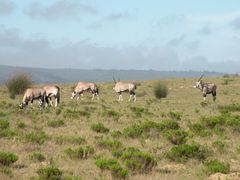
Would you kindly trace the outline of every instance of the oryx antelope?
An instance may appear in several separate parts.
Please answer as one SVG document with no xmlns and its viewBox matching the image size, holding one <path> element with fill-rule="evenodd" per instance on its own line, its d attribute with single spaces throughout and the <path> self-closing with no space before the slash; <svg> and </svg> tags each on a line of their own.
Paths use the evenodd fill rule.
<svg viewBox="0 0 240 180">
<path fill-rule="evenodd" d="M 43 107 L 45 106 L 46 92 L 43 88 L 27 88 L 24 93 L 24 95 L 22 101 L 19 105 L 19 106 L 22 110 L 25 106 L 27 106 L 30 100 L 31 104 L 34 102 L 32 101 L 37 99 L 39 100 L 39 104 L 42 108 Z"/>
<path fill-rule="evenodd" d="M 130 96 L 129 101 L 131 101 L 132 100 L 132 96 L 134 101 L 136 101 L 136 95 L 135 91 L 136 89 L 136 85 L 133 83 L 125 83 L 120 81 L 120 80 L 119 78 L 118 82 L 113 78 L 115 85 L 113 88 L 119 95 L 118 101 L 123 101 L 122 93 L 125 92 L 129 92 Z"/>
<path fill-rule="evenodd" d="M 55 99 L 55 107 L 57 107 L 59 105 L 60 101 L 60 88 L 58 86 L 54 85 L 46 85 L 48 86 L 44 86 L 43 88 L 46 92 L 46 105 L 48 105 L 50 101 L 50 105 L 53 106 L 52 97 L 56 98 Z"/>
<path fill-rule="evenodd" d="M 196 83 L 194 87 L 195 88 L 197 88 L 201 90 L 202 91 L 204 100 L 206 99 L 207 94 L 212 94 L 213 98 L 213 101 L 217 100 L 216 99 L 216 92 L 217 86 L 215 84 L 211 83 L 204 83 L 202 80 L 202 76 L 203 78 L 204 74 L 202 74 L 198 81 Z"/>
<path fill-rule="evenodd" d="M 95 83 L 87 82 L 78 82 L 78 83 L 75 88 L 73 92 L 72 93 L 71 99 L 75 98 L 77 95 L 77 100 L 79 99 L 80 95 L 83 96 L 83 92 L 86 91 L 90 91 L 92 94 L 92 101 L 95 97 L 96 95 L 99 100 L 99 91 L 97 85 Z"/>
</svg>

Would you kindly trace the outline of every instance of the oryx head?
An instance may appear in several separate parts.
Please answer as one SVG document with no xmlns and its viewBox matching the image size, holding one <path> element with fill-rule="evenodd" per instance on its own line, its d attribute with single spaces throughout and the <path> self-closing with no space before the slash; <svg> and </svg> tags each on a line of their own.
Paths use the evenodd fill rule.
<svg viewBox="0 0 240 180">
<path fill-rule="evenodd" d="M 117 82 L 116 80 L 113 75 L 113 80 L 115 85 L 119 82 L 120 82 L 120 78 L 119 77 Z M 112 88 L 115 90 L 115 86 Z"/>
<path fill-rule="evenodd" d="M 24 102 L 22 102 L 19 104 L 19 108 L 22 109 L 26 106 L 26 103 Z"/>
<path fill-rule="evenodd" d="M 202 79 L 205 73 L 203 73 L 195 84 L 194 87 L 195 88 L 200 88 L 200 87 L 202 83 Z"/>
</svg>

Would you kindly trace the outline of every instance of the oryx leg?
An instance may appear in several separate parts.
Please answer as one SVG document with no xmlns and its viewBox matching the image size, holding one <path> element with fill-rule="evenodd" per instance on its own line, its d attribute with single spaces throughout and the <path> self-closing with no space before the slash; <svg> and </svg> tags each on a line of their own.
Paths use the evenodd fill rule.
<svg viewBox="0 0 240 180">
<path fill-rule="evenodd" d="M 96 95 L 98 100 L 99 100 L 99 96 L 97 92 L 95 95 Z"/>
<path fill-rule="evenodd" d="M 212 92 L 213 100 L 215 103 L 216 97 L 216 91 L 214 92 Z"/>
<path fill-rule="evenodd" d="M 119 101 L 123 101 L 122 94 L 120 91 L 119 96 L 118 102 Z"/>
<path fill-rule="evenodd" d="M 92 93 L 92 100 L 94 100 L 95 94 L 96 93 Z"/>
<path fill-rule="evenodd" d="M 58 105 L 58 99 L 59 98 L 55 97 L 55 107 L 59 106 Z"/>
<path fill-rule="evenodd" d="M 52 97 L 49 97 L 50 106 L 53 106 Z"/>
<path fill-rule="evenodd" d="M 206 95 L 208 94 L 204 93 L 203 92 L 203 96 L 204 102 L 206 99 Z"/>
</svg>

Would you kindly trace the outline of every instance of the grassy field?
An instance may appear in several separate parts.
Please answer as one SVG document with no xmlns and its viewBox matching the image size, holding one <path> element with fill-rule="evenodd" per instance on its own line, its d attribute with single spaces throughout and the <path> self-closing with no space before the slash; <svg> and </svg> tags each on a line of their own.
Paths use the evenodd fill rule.
<svg viewBox="0 0 240 180">
<path fill-rule="evenodd" d="M 112 91 L 113 83 L 97 83 L 100 87 L 100 100 L 91 100 L 91 94 L 85 94 L 82 100 L 78 102 L 70 99 L 73 84 L 60 84 L 61 90 L 61 98 L 60 107 L 56 108 L 51 107 L 40 110 L 37 102 L 23 110 L 19 110 L 18 105 L 22 96 L 18 96 L 15 100 L 10 99 L 6 87 L 0 86 L 0 150 L 3 155 L 0 154 L 0 179 L 26 179 L 49 178 L 51 174 L 56 179 L 119 179 L 123 178 L 140 180 L 151 179 L 205 179 L 217 172 L 226 173 L 225 177 L 238 179 L 240 170 L 240 77 L 219 78 L 204 78 L 205 81 L 217 83 L 217 99 L 214 104 L 211 94 L 207 96 L 207 101 L 203 102 L 202 93 L 193 87 L 195 79 L 173 79 L 165 80 L 170 91 L 166 99 L 156 99 L 153 93 L 153 88 L 156 81 L 137 81 L 137 102 L 128 102 L 129 94 L 123 94 L 124 101 L 120 103 L 117 100 L 118 96 Z M 17 155 L 17 160 L 12 157 L 6 159 L 6 152 Z"/>
</svg>

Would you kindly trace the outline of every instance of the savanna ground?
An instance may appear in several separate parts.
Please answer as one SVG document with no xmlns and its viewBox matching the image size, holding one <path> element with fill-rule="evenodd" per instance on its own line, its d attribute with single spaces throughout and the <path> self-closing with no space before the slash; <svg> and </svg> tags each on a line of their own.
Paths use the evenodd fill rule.
<svg viewBox="0 0 240 180">
<path fill-rule="evenodd" d="M 156 81 L 137 81 L 137 102 L 128 102 L 129 94 L 123 94 L 124 101 L 120 103 L 117 100 L 118 96 L 113 91 L 113 83 L 97 83 L 100 87 L 100 100 L 91 100 L 91 94 L 85 94 L 82 100 L 78 102 L 70 99 L 73 84 L 60 84 L 61 92 L 61 98 L 60 107 L 56 108 L 52 107 L 40 110 L 37 102 L 23 110 L 19 110 L 18 105 L 22 96 L 18 96 L 15 100 L 10 99 L 6 87 L 0 86 L 0 151 L 13 153 L 18 156 L 18 160 L 11 165 L 5 166 L 0 164 L 0 179 L 33 179 L 38 178 L 40 168 L 56 166 L 61 172 L 58 178 L 67 179 L 113 179 L 122 178 L 142 180 L 149 179 L 205 179 L 216 172 L 224 172 L 229 175 L 229 179 L 234 178 L 238 179 L 240 170 L 240 77 L 218 77 L 216 78 L 204 78 L 208 82 L 215 82 L 218 86 L 216 103 L 212 102 L 212 95 L 207 95 L 207 102 L 203 102 L 201 91 L 192 88 L 196 79 L 174 79 L 164 80 L 170 90 L 167 97 L 160 100 L 155 98 L 153 88 Z M 222 163 L 226 166 L 212 168 L 205 163 L 215 159 Z M 108 165 L 107 159 L 114 159 L 115 166 Z M 183 147 L 182 143 L 190 146 L 175 151 L 171 148 Z M 135 147 L 135 154 L 128 153 L 129 147 Z M 74 151 L 79 147 L 80 151 Z"/>
</svg>

